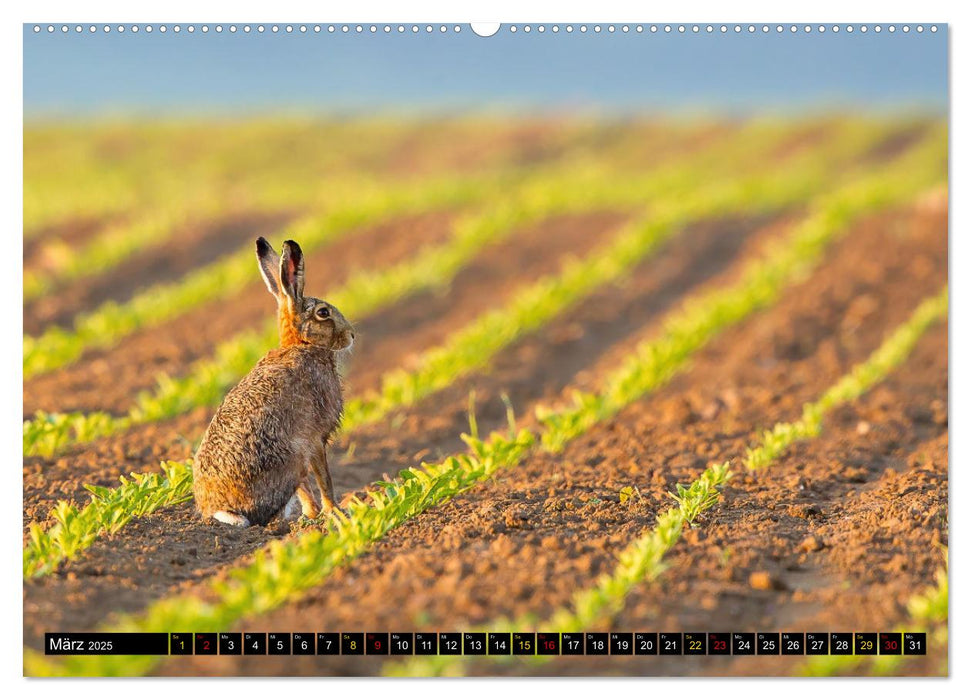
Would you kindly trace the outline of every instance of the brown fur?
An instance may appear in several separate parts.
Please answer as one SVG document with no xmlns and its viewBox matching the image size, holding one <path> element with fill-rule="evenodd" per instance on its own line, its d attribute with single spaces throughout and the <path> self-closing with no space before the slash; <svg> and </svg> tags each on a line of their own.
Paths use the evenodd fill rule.
<svg viewBox="0 0 971 700">
<path fill-rule="evenodd" d="M 279 315 L 278 324 L 281 347 L 288 347 L 294 345 L 303 344 L 307 342 L 300 334 L 296 317 L 289 309 L 281 309 Z"/>
<path fill-rule="evenodd" d="M 262 238 L 257 245 L 260 266 L 271 292 L 277 296 L 281 347 L 270 351 L 226 396 L 207 429 L 193 465 L 195 501 L 200 512 L 205 518 L 220 510 L 246 517 L 251 523 L 264 524 L 278 514 L 296 493 L 305 515 L 313 517 L 318 513 L 309 479 L 317 480 L 326 507 L 333 507 L 333 490 L 326 460 L 326 445 L 340 421 L 343 406 L 342 389 L 337 370 L 336 353 L 350 346 L 354 330 L 337 309 L 314 297 L 302 297 L 303 258 L 297 244 L 287 241 L 278 277 L 267 273 L 275 268 L 276 255 Z"/>
</svg>

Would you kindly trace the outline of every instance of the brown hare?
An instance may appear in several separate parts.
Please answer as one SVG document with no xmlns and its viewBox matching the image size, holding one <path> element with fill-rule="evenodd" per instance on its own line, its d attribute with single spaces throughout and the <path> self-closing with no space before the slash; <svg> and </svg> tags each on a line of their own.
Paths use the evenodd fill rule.
<svg viewBox="0 0 971 700">
<path fill-rule="evenodd" d="M 285 517 L 294 517 L 298 500 L 305 517 L 317 517 L 320 509 L 309 479 L 314 475 L 324 508 L 334 509 L 334 491 L 328 468 L 326 449 L 331 435 L 339 425 L 343 407 L 342 388 L 337 369 L 337 352 L 351 348 L 354 337 L 353 327 L 335 307 L 320 299 L 304 296 L 304 258 L 298 243 L 285 241 L 281 258 L 262 236 L 256 242 L 257 259 L 265 284 L 277 300 L 280 347 L 269 351 L 226 396 L 207 429 L 193 464 L 195 502 L 202 516 L 237 526 L 264 525 L 283 511 Z"/>
</svg>

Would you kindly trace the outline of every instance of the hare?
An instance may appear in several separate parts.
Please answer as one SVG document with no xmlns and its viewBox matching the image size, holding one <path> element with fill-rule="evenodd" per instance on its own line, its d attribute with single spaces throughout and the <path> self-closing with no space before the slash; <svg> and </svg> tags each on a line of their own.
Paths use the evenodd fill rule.
<svg viewBox="0 0 971 700">
<path fill-rule="evenodd" d="M 337 352 L 351 348 L 355 336 L 352 326 L 335 307 L 320 299 L 304 296 L 304 258 L 298 243 L 287 239 L 280 257 L 262 236 L 255 242 L 259 268 L 269 291 L 277 299 L 280 347 L 269 351 L 226 396 L 209 425 L 193 462 L 194 498 L 201 516 L 236 526 L 265 525 L 282 511 L 286 518 L 296 515 L 297 500 L 307 518 L 318 516 L 320 508 L 310 483 L 311 472 L 318 486 L 324 508 L 334 509 L 334 490 L 327 463 L 326 447 L 332 434 L 339 424 L 343 407 L 342 388 L 337 369 Z"/>
</svg>

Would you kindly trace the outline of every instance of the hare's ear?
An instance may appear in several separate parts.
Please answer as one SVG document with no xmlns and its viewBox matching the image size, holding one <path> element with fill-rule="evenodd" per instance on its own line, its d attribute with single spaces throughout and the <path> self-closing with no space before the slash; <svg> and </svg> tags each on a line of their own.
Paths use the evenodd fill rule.
<svg viewBox="0 0 971 700">
<path fill-rule="evenodd" d="M 301 248 L 295 241 L 287 240 L 283 246 L 283 251 L 280 261 L 280 279 L 283 293 L 290 299 L 297 308 L 302 304 L 304 285 L 304 259 Z"/>
<path fill-rule="evenodd" d="M 256 242 L 256 251 L 261 274 L 270 293 L 280 301 L 281 296 L 281 292 L 279 280 L 280 258 L 274 250 L 269 242 L 263 237 L 259 237 Z"/>
</svg>

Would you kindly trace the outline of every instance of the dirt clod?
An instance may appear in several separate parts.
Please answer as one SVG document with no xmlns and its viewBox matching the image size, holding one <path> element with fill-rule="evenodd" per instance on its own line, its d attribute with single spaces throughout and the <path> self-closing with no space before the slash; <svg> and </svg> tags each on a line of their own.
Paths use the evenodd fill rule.
<svg viewBox="0 0 971 700">
<path fill-rule="evenodd" d="M 824 548 L 824 544 L 818 537 L 810 535 L 799 544 L 799 550 L 806 552 L 815 552 Z"/>
<path fill-rule="evenodd" d="M 752 589 L 765 591 L 772 590 L 778 590 L 784 588 L 783 584 L 774 576 L 767 571 L 757 571 L 751 573 L 748 579 L 749 585 Z"/>
</svg>

